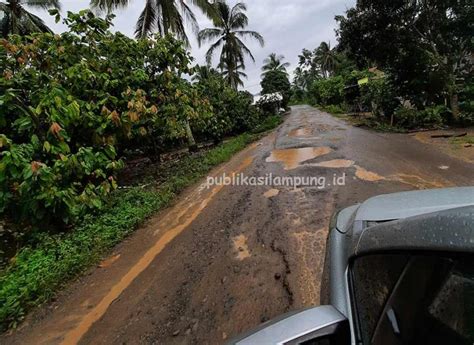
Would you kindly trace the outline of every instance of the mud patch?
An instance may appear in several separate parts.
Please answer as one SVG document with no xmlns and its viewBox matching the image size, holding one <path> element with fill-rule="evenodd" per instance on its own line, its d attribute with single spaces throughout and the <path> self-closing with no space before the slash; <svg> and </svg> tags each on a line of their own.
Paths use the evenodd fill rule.
<svg viewBox="0 0 474 345">
<path fill-rule="evenodd" d="M 333 168 L 348 168 L 354 165 L 354 161 L 341 159 L 337 159 L 335 160 L 326 161 L 318 163 L 312 164 L 310 165 L 312 166 L 318 167 Z"/>
<path fill-rule="evenodd" d="M 306 148 L 282 149 L 278 149 L 272 151 L 270 156 L 266 160 L 266 162 L 279 162 L 283 164 L 285 170 L 291 170 L 297 168 L 301 163 L 329 153 L 333 150 L 328 147 L 304 147 Z"/>
<path fill-rule="evenodd" d="M 311 132 L 309 128 L 297 128 L 299 129 L 295 129 L 291 130 L 288 134 L 288 137 L 306 137 L 311 135 Z"/>
<path fill-rule="evenodd" d="M 278 195 L 280 191 L 277 189 L 271 189 L 269 190 L 263 194 L 265 198 L 270 198 L 274 197 Z"/>
<path fill-rule="evenodd" d="M 247 238 L 246 236 L 242 234 L 233 238 L 233 244 L 234 248 L 237 253 L 236 258 L 241 261 L 251 256 L 247 243 Z"/>
<path fill-rule="evenodd" d="M 120 254 L 116 254 L 118 255 L 113 256 L 102 261 L 98 266 L 101 268 L 106 268 L 110 266 L 119 259 L 121 255 Z"/>
<path fill-rule="evenodd" d="M 361 167 L 356 165 L 356 174 L 355 172 L 356 177 L 360 179 L 361 180 L 372 182 L 380 181 L 386 179 L 382 176 L 378 175 L 378 174 L 367 170 Z"/>
<path fill-rule="evenodd" d="M 325 229 L 320 229 L 314 232 L 308 231 L 299 232 L 292 234 L 296 247 L 296 253 L 301 261 L 301 265 L 299 265 L 298 284 L 301 290 L 302 301 L 303 305 L 315 305 L 319 304 L 320 294 L 320 265 L 322 268 L 322 261 L 324 257 L 324 251 L 327 232 Z"/>
<path fill-rule="evenodd" d="M 410 185 L 418 189 L 424 189 L 443 188 L 453 186 L 452 184 L 446 182 L 436 181 L 429 181 L 419 176 L 415 175 L 402 174 L 398 174 L 389 177 L 389 180 L 394 181 L 402 182 L 402 183 Z"/>
<path fill-rule="evenodd" d="M 469 163 L 474 163 L 474 150 L 472 150 L 472 147 L 465 147 L 461 144 L 457 144 L 456 138 L 432 138 L 432 135 L 440 135 L 444 134 L 453 133 L 459 134 L 467 131 L 467 136 L 474 136 L 474 128 L 463 128 L 465 129 L 448 130 L 442 130 L 422 132 L 417 133 L 412 136 L 417 140 L 422 143 L 429 145 L 429 146 L 438 148 L 452 157 L 462 160 Z"/>
</svg>

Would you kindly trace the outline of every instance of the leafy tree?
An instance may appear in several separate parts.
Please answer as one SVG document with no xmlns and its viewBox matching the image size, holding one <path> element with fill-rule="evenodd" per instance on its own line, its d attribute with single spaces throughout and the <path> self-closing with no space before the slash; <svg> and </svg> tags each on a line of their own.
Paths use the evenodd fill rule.
<svg viewBox="0 0 474 345">
<path fill-rule="evenodd" d="M 138 21 L 135 28 L 135 35 L 140 38 L 147 37 L 152 33 L 157 32 L 163 36 L 169 33 L 173 33 L 178 39 L 182 40 L 189 46 L 189 40 L 185 30 L 185 22 L 188 22 L 194 32 L 199 31 L 196 17 L 188 5 L 185 0 L 146 0 L 145 6 L 139 17 Z M 112 11 L 118 8 L 123 8 L 129 5 L 130 0 L 91 0 L 92 7 L 102 10 Z M 206 0 L 192 0 L 191 3 L 201 9 L 207 15 L 212 19 L 214 15 L 212 4 Z"/>
<path fill-rule="evenodd" d="M 345 84 L 343 76 L 335 76 L 335 77 L 323 79 L 319 79 L 313 82 L 309 91 L 311 97 L 312 97 L 316 104 L 320 104 L 325 106 L 330 105 L 341 105 L 344 101 L 344 90 Z"/>
<path fill-rule="evenodd" d="M 212 63 L 212 58 L 216 50 L 222 47 L 219 66 L 226 68 L 233 75 L 238 75 L 238 71 L 239 67 L 245 70 L 245 56 L 249 56 L 254 63 L 255 61 L 253 54 L 241 39 L 246 37 L 256 39 L 262 47 L 264 44 L 264 39 L 260 34 L 254 31 L 243 30 L 248 26 L 248 18 L 245 12 L 248 9 L 244 3 L 238 3 L 232 8 L 224 1 L 217 1 L 214 5 L 217 16 L 214 20 L 214 28 L 206 28 L 199 32 L 198 39 L 200 46 L 205 42 L 212 42 L 212 43 L 206 54 L 206 59 L 209 65 Z M 236 84 L 234 81 L 232 87 L 236 88 Z"/>
<path fill-rule="evenodd" d="M 256 107 L 252 105 L 253 100 L 253 96 L 247 92 L 243 91 L 239 92 L 229 86 L 228 82 L 219 73 L 209 73 L 206 78 L 201 78 L 196 86 L 203 98 L 207 98 L 215 116 L 195 119 L 193 127 L 198 136 L 207 139 L 211 139 L 218 143 L 225 135 L 234 134 L 238 134 L 255 128 L 259 121 L 260 115 Z"/>
<path fill-rule="evenodd" d="M 187 139 L 187 123 L 211 117 L 209 104 L 180 74 L 190 73 L 190 57 L 181 43 L 171 37 L 135 40 L 122 34 L 109 32 L 112 16 L 103 19 L 95 17 L 90 11 L 82 11 L 78 14 L 69 13 L 65 21 L 70 31 L 61 34 L 37 33 L 27 36 L 11 35 L 8 40 L 0 40 L 0 150 L 0 213 L 4 219 L 10 219 L 18 224 L 47 226 L 70 224 L 89 211 L 102 207 L 104 198 L 117 186 L 115 175 L 123 165 L 121 158 L 126 149 L 137 149 L 150 154 L 158 153 L 169 143 Z"/>
<path fill-rule="evenodd" d="M 27 10 L 25 7 L 44 9 L 60 8 L 59 1 L 57 0 L 8 0 L 4 2 L 0 2 L 0 35 L 5 38 L 10 34 L 15 34 L 26 35 L 35 32 L 52 32 L 45 24 L 42 19 Z"/>
<path fill-rule="evenodd" d="M 291 65 L 287 62 L 283 62 L 285 56 L 281 55 L 277 55 L 276 53 L 272 53 L 264 60 L 264 64 L 262 67 L 262 72 L 263 70 L 262 76 L 263 76 L 270 71 L 279 71 L 287 73 L 287 68 Z"/>
<path fill-rule="evenodd" d="M 277 70 L 275 71 L 270 71 L 265 74 L 261 82 L 262 91 L 261 92 L 262 94 L 281 93 L 283 97 L 282 106 L 285 108 L 287 108 L 289 100 L 291 93 L 291 85 L 289 81 L 287 73 L 282 71 Z"/>
<path fill-rule="evenodd" d="M 419 109 L 432 104 L 443 103 L 445 98 L 449 101 L 454 118 L 459 116 L 459 95 L 464 87 L 467 76 L 472 73 L 472 56 L 474 42 L 472 38 L 474 9 L 469 0 L 421 0 L 403 1 L 359 0 L 354 8 L 347 11 L 346 16 L 336 17 L 340 23 L 339 40 L 341 47 L 346 49 L 359 62 L 360 68 L 368 62 L 372 62 L 393 76 L 395 86 L 400 96 L 410 99 Z"/>
</svg>

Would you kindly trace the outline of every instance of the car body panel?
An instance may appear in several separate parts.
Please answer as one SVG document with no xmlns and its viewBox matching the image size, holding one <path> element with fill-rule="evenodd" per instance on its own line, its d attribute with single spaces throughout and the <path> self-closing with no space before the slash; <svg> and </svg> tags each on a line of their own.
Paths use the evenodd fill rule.
<svg viewBox="0 0 474 345">
<path fill-rule="evenodd" d="M 411 251 L 438 251 L 451 252 L 474 253 L 474 206 L 469 206 L 413 217 L 407 219 L 384 223 L 364 229 L 357 242 L 353 244 L 352 250 L 354 257 L 373 252 L 385 252 L 398 250 Z"/>
<path fill-rule="evenodd" d="M 458 187 L 453 188 L 426 190 L 404 192 L 382 195 L 371 198 L 360 205 L 355 216 L 355 221 L 380 221 L 395 220 L 450 209 L 474 205 L 474 187 Z"/>
<path fill-rule="evenodd" d="M 332 306 L 321 306 L 310 308 L 297 312 L 287 314 L 263 324 L 258 328 L 248 333 L 228 342 L 228 344 L 243 345 L 268 344 L 286 344 L 291 342 L 306 335 L 346 320 L 346 317 L 339 312 Z"/>
</svg>

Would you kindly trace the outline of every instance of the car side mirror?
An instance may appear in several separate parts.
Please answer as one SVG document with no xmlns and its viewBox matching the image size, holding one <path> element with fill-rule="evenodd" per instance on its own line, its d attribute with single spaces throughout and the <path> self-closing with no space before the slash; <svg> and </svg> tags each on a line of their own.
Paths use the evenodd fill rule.
<svg viewBox="0 0 474 345">
<path fill-rule="evenodd" d="M 345 316 L 332 306 L 319 306 L 296 312 L 289 313 L 263 324 L 256 329 L 235 339 L 231 340 L 228 344 L 237 345 L 263 345 L 280 344 L 285 345 L 308 344 L 346 344 L 350 343 L 350 335 L 349 322 Z"/>
</svg>

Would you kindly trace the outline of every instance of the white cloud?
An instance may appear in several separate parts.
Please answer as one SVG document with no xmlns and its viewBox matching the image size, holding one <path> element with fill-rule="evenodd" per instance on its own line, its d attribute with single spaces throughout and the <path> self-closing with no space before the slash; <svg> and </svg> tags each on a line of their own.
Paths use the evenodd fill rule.
<svg viewBox="0 0 474 345">
<path fill-rule="evenodd" d="M 260 70 L 263 59 L 273 52 L 284 55 L 291 64 L 290 72 L 296 67 L 298 56 L 304 48 L 314 49 L 323 41 L 330 41 L 334 46 L 336 42 L 334 29 L 336 28 L 335 15 L 343 14 L 346 9 L 355 5 L 355 0 L 295 0 L 290 2 L 282 0 L 247 0 L 249 23 L 249 30 L 254 30 L 262 34 L 265 39 L 265 47 L 261 47 L 255 42 L 247 42 L 256 60 L 255 64 L 248 60 L 246 73 L 250 76 L 246 82 L 246 88 L 254 94 L 260 92 Z M 135 24 L 144 4 L 144 0 L 132 0 L 127 8 L 116 12 L 116 17 L 114 21 L 114 30 L 120 31 L 132 37 Z M 71 11 L 75 12 L 88 7 L 89 0 L 62 0 L 62 12 Z M 200 48 L 190 32 L 192 51 L 197 63 L 205 64 L 205 54 L 207 47 Z M 64 31 L 65 27 L 62 23 L 55 24 L 53 18 L 43 11 L 36 11 L 55 32 Z M 197 9 L 195 13 L 201 28 L 212 26 L 211 22 Z M 230 5 L 236 4 L 237 0 L 231 0 Z"/>
</svg>

